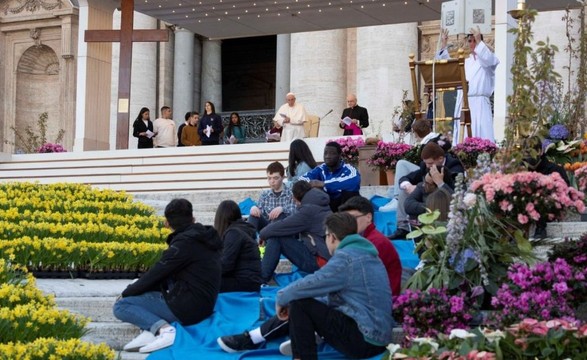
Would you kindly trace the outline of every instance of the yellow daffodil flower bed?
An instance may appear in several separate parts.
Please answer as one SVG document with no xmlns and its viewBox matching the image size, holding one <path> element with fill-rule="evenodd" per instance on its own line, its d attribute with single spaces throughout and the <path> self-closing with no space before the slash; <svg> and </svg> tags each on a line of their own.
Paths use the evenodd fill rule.
<svg viewBox="0 0 587 360">
<path fill-rule="evenodd" d="M 11 342 L 4 344 L 0 344 L 0 360 L 12 360 L 16 359 L 29 360 L 60 360 L 64 359 L 71 360 L 111 360 L 115 359 L 115 353 L 105 344 L 101 344 L 97 345 L 84 342 L 78 339 L 61 340 L 53 338 L 39 338 L 34 341 L 29 343 Z"/>
<path fill-rule="evenodd" d="M 28 273 L 25 268 L 0 259 L 0 360 L 5 359 L 114 359 L 114 352 L 104 344 L 96 345 L 83 342 L 78 339 L 85 333 L 85 326 L 90 320 L 56 308 L 53 298 L 43 295 L 41 291 L 36 288 L 34 277 Z"/>
<path fill-rule="evenodd" d="M 159 257 L 166 247 L 165 240 L 171 231 L 163 227 L 163 218 L 155 215 L 154 210 L 145 204 L 133 202 L 132 197 L 122 192 L 94 189 L 89 186 L 78 184 L 58 184 L 6 183 L 0 185 L 0 257 L 9 259 L 13 262 L 27 266 L 30 271 L 121 271 L 134 272 L 147 270 Z"/>
</svg>

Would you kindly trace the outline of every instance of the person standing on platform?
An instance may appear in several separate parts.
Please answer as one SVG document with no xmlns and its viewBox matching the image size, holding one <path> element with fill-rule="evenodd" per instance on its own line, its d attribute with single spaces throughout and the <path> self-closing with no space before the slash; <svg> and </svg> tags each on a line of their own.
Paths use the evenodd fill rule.
<svg viewBox="0 0 587 360">
<path fill-rule="evenodd" d="M 495 71 L 500 62 L 499 60 L 491 50 L 483 41 L 483 36 L 480 32 L 479 26 L 477 29 L 470 29 L 471 33 L 467 35 L 467 40 L 470 50 L 470 55 L 465 61 L 465 73 L 468 84 L 468 99 L 471 117 L 471 128 L 473 137 L 478 137 L 495 141 L 493 126 L 493 120 L 492 107 L 490 98 L 494 91 L 495 85 Z M 441 49 L 436 57 L 440 59 L 445 59 L 449 58 L 447 47 L 448 37 L 448 30 L 444 29 L 441 33 Z M 459 91 L 456 102 L 455 112 L 455 116 L 460 118 L 460 114 L 462 106 L 462 91 Z M 457 143 L 459 127 L 458 122 L 455 122 L 454 138 L 452 142 Z"/>
<path fill-rule="evenodd" d="M 229 123 L 225 134 L 226 144 L 241 144 L 246 142 L 246 130 L 245 126 L 241 124 L 241 120 L 239 114 L 236 112 L 231 113 L 231 114 Z"/>
<path fill-rule="evenodd" d="M 205 114 L 201 117 L 198 128 L 198 132 L 201 139 L 202 145 L 218 145 L 219 143 L 220 136 L 223 130 L 222 120 L 220 116 L 215 113 L 215 107 L 213 103 L 208 100 L 205 104 Z"/>
<path fill-rule="evenodd" d="M 341 117 L 341 121 L 339 125 L 340 128 L 344 129 L 343 136 L 354 135 L 362 135 L 363 133 L 362 128 L 365 128 L 369 126 L 369 118 L 368 113 L 366 108 L 357 105 L 357 98 L 355 94 L 351 94 L 347 96 L 347 104 L 349 107 L 344 110 Z"/>
<path fill-rule="evenodd" d="M 138 149 L 147 148 L 153 148 L 153 137 L 155 134 L 153 131 L 153 123 L 150 119 L 150 112 L 148 108 L 144 107 L 140 110 L 139 114 L 133 124 L 133 136 L 138 138 Z"/>
<path fill-rule="evenodd" d="M 153 124 L 155 136 L 154 137 L 154 146 L 159 148 L 170 147 L 174 147 L 177 145 L 176 126 L 175 122 L 172 118 L 172 109 L 168 106 L 163 106 L 161 109 L 161 117 L 155 120 Z"/>
<path fill-rule="evenodd" d="M 188 125 L 184 126 L 181 134 L 181 143 L 185 146 L 198 146 L 202 144 L 200 137 L 198 133 L 199 113 L 197 112 L 189 112 L 190 116 L 188 118 Z"/>
<path fill-rule="evenodd" d="M 189 111 L 191 112 L 187 112 L 184 117 L 185 119 L 184 123 L 179 126 L 178 128 L 177 135 L 178 141 L 177 145 L 178 147 L 182 147 L 185 146 L 182 142 L 182 132 L 184 128 L 185 127 L 189 124 L 189 120 L 193 113 L 193 112 Z"/>
<path fill-rule="evenodd" d="M 296 99 L 295 94 L 290 92 L 286 96 L 286 103 L 279 108 L 273 120 L 275 121 L 283 127 L 281 138 L 281 142 L 289 142 L 296 139 L 300 139 L 305 137 L 304 123 L 308 120 L 306 111 L 303 105 L 299 103 L 296 103 Z"/>
</svg>

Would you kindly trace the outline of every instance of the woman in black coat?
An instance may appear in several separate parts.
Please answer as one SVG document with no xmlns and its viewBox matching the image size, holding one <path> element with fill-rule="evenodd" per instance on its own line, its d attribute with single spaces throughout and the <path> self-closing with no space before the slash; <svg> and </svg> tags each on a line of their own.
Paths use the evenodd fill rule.
<svg viewBox="0 0 587 360">
<path fill-rule="evenodd" d="M 259 291 L 262 283 L 261 274 L 261 263 L 259 249 L 258 245 L 255 239 L 256 235 L 255 227 L 251 224 L 243 220 L 239 206 L 232 200 L 227 200 L 220 203 L 216 212 L 215 217 L 214 226 L 220 235 L 223 243 L 222 266 L 222 279 L 220 292 L 253 291 Z"/>
<path fill-rule="evenodd" d="M 144 107 L 140 111 L 138 115 L 133 124 L 133 136 L 138 138 L 138 148 L 153 148 L 153 139 L 147 135 L 147 131 L 153 132 L 153 124 L 150 118 L 150 112 L 148 108 Z"/>
</svg>

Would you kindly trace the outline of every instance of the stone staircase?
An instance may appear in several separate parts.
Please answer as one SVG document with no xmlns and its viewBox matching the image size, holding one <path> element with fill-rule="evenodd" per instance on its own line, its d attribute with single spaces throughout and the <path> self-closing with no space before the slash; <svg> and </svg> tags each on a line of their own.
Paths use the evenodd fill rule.
<svg viewBox="0 0 587 360">
<path fill-rule="evenodd" d="M 130 324 L 121 323 L 112 313 L 112 307 L 116 298 L 132 280 L 96 280 L 74 279 L 37 279 L 37 285 L 44 293 L 54 295 L 58 307 L 91 318 L 92 322 L 87 326 L 88 332 L 82 339 L 95 343 L 105 342 L 113 349 L 119 352 L 121 359 L 146 359 L 146 354 L 120 352 L 123 346 L 139 334 L 139 329 Z"/>
</svg>

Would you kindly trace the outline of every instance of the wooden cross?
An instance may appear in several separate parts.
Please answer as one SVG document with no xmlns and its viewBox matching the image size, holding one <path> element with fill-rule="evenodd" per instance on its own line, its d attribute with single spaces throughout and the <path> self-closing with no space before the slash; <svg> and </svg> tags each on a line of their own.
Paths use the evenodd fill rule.
<svg viewBox="0 0 587 360">
<path fill-rule="evenodd" d="M 129 104 L 131 88 L 131 80 L 132 52 L 133 42 L 167 42 L 169 39 L 169 30 L 133 30 L 134 0 L 121 0 L 121 25 L 120 30 L 85 30 L 85 42 L 120 42 L 119 76 L 118 89 L 116 149 L 128 149 L 129 123 L 130 123 Z"/>
</svg>

